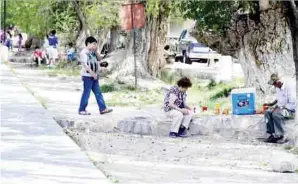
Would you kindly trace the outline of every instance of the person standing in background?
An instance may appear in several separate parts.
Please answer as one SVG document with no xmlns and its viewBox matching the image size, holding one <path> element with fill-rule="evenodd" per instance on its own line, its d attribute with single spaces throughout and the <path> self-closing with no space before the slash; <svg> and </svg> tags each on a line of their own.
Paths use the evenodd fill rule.
<svg viewBox="0 0 298 184">
<path fill-rule="evenodd" d="M 49 35 L 48 38 L 49 47 L 47 51 L 48 51 L 49 59 L 49 64 L 50 66 L 54 66 L 56 62 L 56 61 L 58 58 L 58 39 L 56 35 L 56 30 L 52 30 Z"/>
<path fill-rule="evenodd" d="M 18 36 L 18 52 L 20 52 L 21 51 L 23 38 L 21 33 L 19 33 Z"/>
</svg>

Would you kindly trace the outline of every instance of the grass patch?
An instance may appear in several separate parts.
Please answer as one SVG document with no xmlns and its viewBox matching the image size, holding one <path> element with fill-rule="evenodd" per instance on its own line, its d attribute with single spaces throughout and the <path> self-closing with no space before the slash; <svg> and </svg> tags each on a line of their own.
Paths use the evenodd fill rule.
<svg viewBox="0 0 298 184">
<path fill-rule="evenodd" d="M 114 84 L 103 84 L 102 86 L 101 84 L 101 88 L 100 86 L 102 93 L 107 93 L 111 92 L 116 91 L 116 88 Z"/>
<path fill-rule="evenodd" d="M 294 148 L 293 146 L 288 145 L 283 148 L 286 150 L 290 150 Z"/>
<path fill-rule="evenodd" d="M 78 66 L 76 62 L 59 61 L 55 67 L 50 68 L 44 65 L 40 66 L 39 65 L 39 69 L 45 70 L 49 76 L 78 76 L 80 75 L 80 71 L 81 67 L 79 64 Z"/>
</svg>

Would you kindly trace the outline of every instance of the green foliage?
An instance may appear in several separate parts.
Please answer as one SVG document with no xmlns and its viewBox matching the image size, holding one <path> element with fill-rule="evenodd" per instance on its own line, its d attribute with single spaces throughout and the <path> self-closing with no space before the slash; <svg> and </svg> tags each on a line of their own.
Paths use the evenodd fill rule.
<svg viewBox="0 0 298 184">
<path fill-rule="evenodd" d="M 69 33 L 73 31 L 75 29 L 73 28 L 78 28 L 78 22 L 75 10 L 74 9 L 73 4 L 67 1 L 59 1 L 52 6 L 52 11 L 53 11 L 52 15 L 54 27 L 59 31 L 65 33 Z"/>
<path fill-rule="evenodd" d="M 7 25 L 12 24 L 18 25 L 23 31 L 38 36 L 44 35 L 45 31 L 46 30 L 53 25 L 53 23 L 50 14 L 51 16 L 51 11 L 50 7 L 53 1 L 53 0 L 42 1 L 42 0 L 38 1 L 34 0 L 20 0 L 16 1 L 7 1 Z"/>
<path fill-rule="evenodd" d="M 209 90 L 213 88 L 217 85 L 215 80 L 213 79 L 211 79 L 207 86 L 207 87 Z"/>
<path fill-rule="evenodd" d="M 226 97 L 228 97 L 229 96 L 231 91 L 232 91 L 233 88 L 232 87 L 229 87 L 225 88 L 211 96 L 210 99 L 211 100 L 215 100 L 219 98 Z"/>
<path fill-rule="evenodd" d="M 78 26 L 75 12 L 72 3 L 66 2 L 68 1 L 54 0 L 12 0 L 7 2 L 7 25 L 11 24 L 16 25 L 20 27 L 22 31 L 34 36 L 41 38 L 52 29 L 55 29 L 59 32 L 72 32 L 72 30 Z"/>
<path fill-rule="evenodd" d="M 246 12 L 250 14 L 256 14 L 256 4 L 259 2 L 249 1 L 240 1 L 236 0 L 232 1 L 213 1 L 191 0 L 186 1 L 184 0 L 179 0 L 179 8 L 182 13 L 184 18 L 187 18 L 197 20 L 197 31 L 202 32 L 210 32 L 214 34 L 222 34 L 230 27 L 233 14 L 237 11 L 241 13 Z"/>
<path fill-rule="evenodd" d="M 116 91 L 116 88 L 114 84 L 103 84 L 102 86 L 101 84 L 101 89 L 102 93 L 107 93 L 111 92 Z"/>
<path fill-rule="evenodd" d="M 234 3 L 233 1 L 206 1 L 194 0 L 191 0 L 187 1 L 180 1 L 180 9 L 183 13 L 184 18 L 190 18 L 196 20 L 197 20 L 197 26 L 200 31 L 208 31 L 221 32 L 227 28 L 228 28 L 230 24 L 233 11 L 233 7 Z"/>
<path fill-rule="evenodd" d="M 86 2 L 85 5 L 81 5 L 86 15 L 87 21 L 89 26 L 93 29 L 110 28 L 119 24 L 119 16 L 118 14 L 121 3 L 120 1 L 102 0 L 95 0 L 90 3 Z"/>
<path fill-rule="evenodd" d="M 152 16 L 157 17 L 159 15 L 160 5 L 160 0 L 147 0 L 146 3 L 146 11 L 147 15 L 154 15 Z"/>
</svg>

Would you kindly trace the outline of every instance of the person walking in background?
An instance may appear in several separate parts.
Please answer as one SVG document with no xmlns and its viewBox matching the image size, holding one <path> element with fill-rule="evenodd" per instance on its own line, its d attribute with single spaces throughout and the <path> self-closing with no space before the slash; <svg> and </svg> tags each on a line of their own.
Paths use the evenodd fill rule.
<svg viewBox="0 0 298 184">
<path fill-rule="evenodd" d="M 77 112 L 81 115 L 89 115 L 92 113 L 87 112 L 86 109 L 88 102 L 91 90 L 94 94 L 95 95 L 99 110 L 99 114 L 104 114 L 112 112 L 112 109 L 108 109 L 106 106 L 100 89 L 98 80 L 99 62 L 96 56 L 97 42 L 97 40 L 93 37 L 91 36 L 86 38 L 85 42 L 86 48 L 83 49 L 80 53 L 79 59 L 82 66 L 82 71 L 81 71 L 83 83 L 83 87 L 84 87 L 79 108 L 79 112 Z"/>
<path fill-rule="evenodd" d="M 52 30 L 49 35 L 47 39 L 48 39 L 49 48 L 47 50 L 49 57 L 49 64 L 50 66 L 54 66 L 56 62 L 56 61 L 58 58 L 58 39 L 56 35 L 56 30 Z"/>
<path fill-rule="evenodd" d="M 164 101 L 164 110 L 167 116 L 168 117 L 172 118 L 172 123 L 169 135 L 171 137 L 184 137 L 188 136 L 187 134 L 187 130 L 191 121 L 193 115 L 192 110 L 186 103 L 186 92 L 192 85 L 192 84 L 189 78 L 185 77 L 184 77 L 179 80 L 175 86 L 171 87 L 167 93 L 166 93 Z"/>
<path fill-rule="evenodd" d="M 8 48 L 8 49 L 12 51 L 12 35 L 10 31 L 7 31 L 6 38 L 6 45 Z"/>
<path fill-rule="evenodd" d="M 21 33 L 19 33 L 18 36 L 18 52 L 20 52 L 21 51 L 23 38 Z"/>
</svg>

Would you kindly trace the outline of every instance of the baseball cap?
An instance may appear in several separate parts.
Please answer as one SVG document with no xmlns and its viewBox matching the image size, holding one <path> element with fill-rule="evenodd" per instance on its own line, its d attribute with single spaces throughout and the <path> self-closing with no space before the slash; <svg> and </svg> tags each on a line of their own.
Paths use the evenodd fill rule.
<svg viewBox="0 0 298 184">
<path fill-rule="evenodd" d="M 273 73 L 270 77 L 270 80 L 268 82 L 269 85 L 273 85 L 274 83 L 275 82 L 279 80 L 280 79 L 277 73 Z"/>
</svg>

